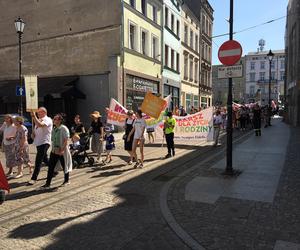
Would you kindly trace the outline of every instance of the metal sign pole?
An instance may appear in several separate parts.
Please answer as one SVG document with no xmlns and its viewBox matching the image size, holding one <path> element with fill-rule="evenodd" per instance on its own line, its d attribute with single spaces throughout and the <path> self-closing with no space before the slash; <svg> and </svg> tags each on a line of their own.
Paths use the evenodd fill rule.
<svg viewBox="0 0 300 250">
<path fill-rule="evenodd" d="M 233 172 L 232 161 L 232 78 L 228 78 L 228 91 L 227 110 L 227 154 L 226 169 L 226 173 L 230 173 L 229 174 Z M 229 40 L 233 40 L 233 0 L 230 0 L 230 6 L 229 33 Z"/>
</svg>

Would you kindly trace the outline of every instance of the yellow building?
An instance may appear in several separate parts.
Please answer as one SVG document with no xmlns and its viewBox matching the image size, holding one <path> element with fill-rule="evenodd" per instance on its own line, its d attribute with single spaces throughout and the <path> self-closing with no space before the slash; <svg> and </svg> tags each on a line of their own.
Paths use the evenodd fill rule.
<svg viewBox="0 0 300 250">
<path fill-rule="evenodd" d="M 145 95 L 145 93 L 149 91 L 155 94 L 161 94 L 162 90 L 161 83 L 161 75 L 162 71 L 161 56 L 162 28 L 161 24 L 162 20 L 162 4 L 160 1 L 152 0 L 124 0 L 123 5 L 123 50 L 120 64 L 122 73 L 124 103 L 128 109 L 137 110 L 141 105 Z"/>
<path fill-rule="evenodd" d="M 181 104 L 189 114 L 192 108 L 198 109 L 200 105 L 199 100 L 199 79 L 200 71 L 199 73 L 200 66 L 199 62 L 200 54 L 199 44 L 200 30 L 200 23 L 198 19 L 188 7 L 186 4 L 183 4 L 181 14 L 181 43 L 182 47 L 181 64 Z"/>
</svg>

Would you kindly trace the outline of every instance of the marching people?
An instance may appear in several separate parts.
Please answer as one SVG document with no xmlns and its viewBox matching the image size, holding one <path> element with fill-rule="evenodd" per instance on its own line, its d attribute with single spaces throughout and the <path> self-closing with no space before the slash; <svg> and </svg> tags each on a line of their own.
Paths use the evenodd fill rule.
<svg viewBox="0 0 300 250">
<path fill-rule="evenodd" d="M 256 137 L 257 136 L 261 136 L 261 113 L 262 113 L 260 108 L 258 104 L 256 103 L 255 107 L 254 105 L 253 114 L 253 125 Z"/>
<path fill-rule="evenodd" d="M 83 124 L 80 119 L 80 115 L 77 114 L 74 118 L 74 123 L 71 128 L 71 137 L 75 134 L 79 134 L 77 135 L 83 134 L 85 133 L 85 129 Z"/>
<path fill-rule="evenodd" d="M 29 172 L 31 175 L 33 166 L 30 161 L 29 156 L 28 132 L 28 129 L 23 125 L 24 121 L 24 117 L 19 116 L 15 118 L 14 119 L 14 123 L 16 127 L 16 132 L 15 153 L 15 157 L 16 165 L 18 166 L 18 170 L 17 174 L 14 178 L 21 178 L 23 175 L 23 164 L 26 164 L 29 168 Z"/>
<path fill-rule="evenodd" d="M 64 181 L 61 186 L 64 186 L 70 184 L 69 179 L 69 174 L 72 170 L 72 159 L 70 151 L 68 145 L 68 141 L 70 134 L 68 129 L 63 123 L 63 118 L 61 114 L 56 114 L 53 119 L 54 127 L 52 131 L 51 148 L 50 158 L 49 161 L 49 165 L 46 184 L 41 187 L 43 189 L 50 189 L 51 181 L 53 177 L 55 167 L 59 160 L 64 172 Z"/>
<path fill-rule="evenodd" d="M 12 115 L 8 114 L 4 116 L 4 122 L 0 128 L 0 131 L 3 132 L 3 140 L 2 145 L 4 150 L 6 162 L 6 166 L 8 169 L 8 171 L 6 175 L 10 177 L 13 176 L 13 168 L 16 164 L 15 163 L 15 144 L 16 132 L 16 128 L 13 122 L 13 118 Z"/>
<path fill-rule="evenodd" d="M 136 165 L 135 163 L 134 168 L 140 167 L 141 168 L 143 167 L 144 157 L 144 143 L 145 141 L 144 134 L 146 126 L 146 122 L 142 115 L 142 111 L 140 110 L 139 109 L 136 113 L 136 118 L 133 124 L 133 127 L 127 138 L 127 141 L 130 141 L 131 136 L 133 135 L 133 141 L 132 152 L 133 156 L 136 160 Z M 141 159 L 139 160 L 138 160 L 136 151 L 138 144 L 140 148 Z"/>
<path fill-rule="evenodd" d="M 124 149 L 128 152 L 130 156 L 130 160 L 128 161 L 128 165 L 131 165 L 133 162 L 133 155 L 132 148 L 133 142 L 133 138 L 132 134 L 129 138 L 129 135 L 133 127 L 133 124 L 135 120 L 134 116 L 133 118 L 134 112 L 131 110 L 130 109 L 127 113 L 127 117 L 128 116 L 125 121 L 125 127 L 124 125 L 125 133 L 123 137 L 124 141 Z"/>
<path fill-rule="evenodd" d="M 217 146 L 218 145 L 219 137 L 219 136 L 221 125 L 223 121 L 221 114 L 219 110 L 217 110 L 214 117 L 213 118 L 214 134 L 214 142 L 213 146 Z"/>
<path fill-rule="evenodd" d="M 106 159 L 103 161 L 106 163 L 110 163 L 112 160 L 112 152 L 115 148 L 115 139 L 112 133 L 112 131 L 110 127 L 108 125 L 105 129 L 105 134 L 104 138 L 106 142 L 105 148 L 106 150 Z"/>
<path fill-rule="evenodd" d="M 89 132 L 90 131 L 92 135 L 92 139 L 91 146 L 92 152 L 97 154 L 97 158 L 96 160 L 97 162 L 101 162 L 103 163 L 102 157 L 103 149 L 104 129 L 103 122 L 102 124 L 101 118 L 101 114 L 97 111 L 95 111 L 91 113 L 90 116 L 92 120 Z"/>
<path fill-rule="evenodd" d="M 175 156 L 174 139 L 174 130 L 176 123 L 175 117 L 174 119 L 173 116 L 172 112 L 168 112 L 167 115 L 167 117 L 164 123 L 164 132 L 166 139 L 168 152 L 165 158 L 168 158 L 172 156 Z"/>
<path fill-rule="evenodd" d="M 33 138 L 33 143 L 36 147 L 37 151 L 35 162 L 35 166 L 31 179 L 27 184 L 28 185 L 33 185 L 37 180 L 40 171 L 41 165 L 43 161 L 48 165 L 48 161 L 47 152 L 50 146 L 51 142 L 51 136 L 53 124 L 51 118 L 47 116 L 47 109 L 44 107 L 40 107 L 37 112 L 37 117 L 35 112 L 31 112 L 31 116 L 33 120 L 34 124 L 32 125 L 34 126 L 32 134 Z"/>
</svg>

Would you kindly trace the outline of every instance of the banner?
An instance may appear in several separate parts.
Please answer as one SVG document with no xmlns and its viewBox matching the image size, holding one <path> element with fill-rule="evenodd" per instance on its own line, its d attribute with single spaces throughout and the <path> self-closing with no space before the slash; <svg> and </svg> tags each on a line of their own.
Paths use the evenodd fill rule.
<svg viewBox="0 0 300 250">
<path fill-rule="evenodd" d="M 213 106 L 208 108 L 194 114 L 189 115 L 185 116 L 172 116 L 176 119 L 176 123 L 174 131 L 174 140 L 202 140 L 213 141 Z M 156 138 L 163 138 L 163 123 L 156 129 L 157 135 L 156 133 Z"/>
<path fill-rule="evenodd" d="M 141 107 L 142 112 L 150 116 L 151 117 L 158 119 L 160 117 L 161 113 L 166 107 L 167 104 L 165 100 L 152 94 L 149 92 L 147 92 L 145 96 L 144 100 Z"/>
<path fill-rule="evenodd" d="M 24 76 L 25 81 L 25 85 L 26 103 L 26 110 L 28 111 L 37 110 L 38 108 L 38 93 L 37 80 L 37 76 L 35 75 L 26 75 L 28 76 Z"/>
<path fill-rule="evenodd" d="M 5 175 L 1 162 L 0 161 L 0 189 L 7 190 L 9 193 L 10 189 Z"/>
</svg>

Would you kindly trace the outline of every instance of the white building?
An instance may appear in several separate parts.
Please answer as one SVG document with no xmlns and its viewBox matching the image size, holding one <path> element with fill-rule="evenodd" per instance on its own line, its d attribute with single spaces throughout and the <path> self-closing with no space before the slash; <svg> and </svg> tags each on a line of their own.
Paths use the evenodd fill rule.
<svg viewBox="0 0 300 250">
<path fill-rule="evenodd" d="M 267 105 L 269 100 L 269 81 L 270 77 L 269 72 L 269 67 L 270 63 L 267 55 L 269 51 L 261 51 L 257 52 L 252 52 L 248 53 L 245 57 L 245 78 L 246 82 L 245 95 L 245 102 L 261 102 L 262 105 Z M 272 51 L 274 55 L 271 65 L 271 99 L 275 101 L 276 103 L 281 102 L 284 92 L 285 64 L 285 54 L 284 50 L 276 50 Z"/>
</svg>

